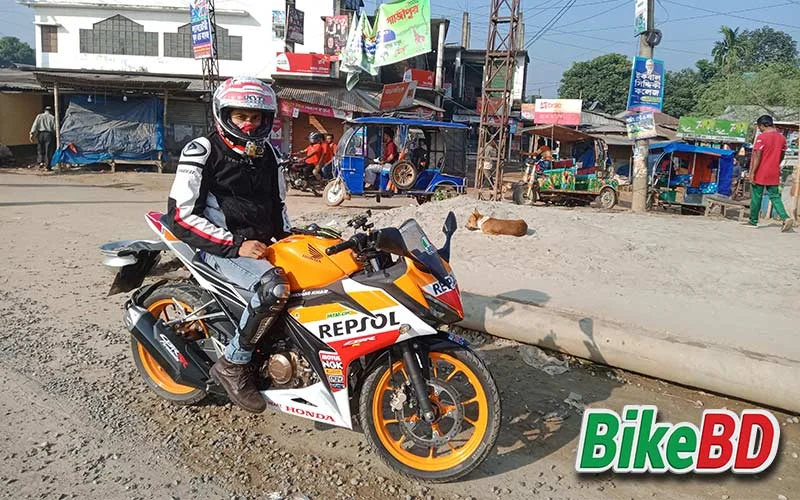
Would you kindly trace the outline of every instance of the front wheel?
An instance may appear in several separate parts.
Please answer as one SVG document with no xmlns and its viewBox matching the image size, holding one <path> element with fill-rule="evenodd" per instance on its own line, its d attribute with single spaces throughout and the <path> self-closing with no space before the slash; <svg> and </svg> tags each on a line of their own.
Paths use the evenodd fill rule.
<svg viewBox="0 0 800 500">
<path fill-rule="evenodd" d="M 324 190 L 323 196 L 327 205 L 333 207 L 341 205 L 346 197 L 346 188 L 342 179 L 338 178 L 330 181 L 326 186 Z"/>
<path fill-rule="evenodd" d="M 402 361 L 396 361 L 390 371 L 388 366 L 380 365 L 368 375 L 364 382 L 359 403 L 359 415 L 368 443 L 382 461 L 395 471 L 407 476 L 431 482 L 446 482 L 455 480 L 469 473 L 481 464 L 494 447 L 499 433 L 501 420 L 501 402 L 496 383 L 484 363 L 470 349 L 431 351 L 429 357 L 431 379 L 428 383 L 430 400 L 433 405 L 436 418 L 431 424 L 423 420 L 406 370 Z"/>
</svg>

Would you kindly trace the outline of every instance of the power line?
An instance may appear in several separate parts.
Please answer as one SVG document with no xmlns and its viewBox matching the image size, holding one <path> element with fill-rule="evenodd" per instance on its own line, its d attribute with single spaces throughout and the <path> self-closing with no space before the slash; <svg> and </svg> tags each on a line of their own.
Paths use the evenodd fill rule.
<svg viewBox="0 0 800 500">
<path fill-rule="evenodd" d="M 709 13 L 724 16 L 751 21 L 753 21 L 771 25 L 780 26 L 795 29 L 800 29 L 800 26 L 784 24 L 772 21 L 766 21 L 737 15 L 730 13 L 721 12 L 703 8 L 688 4 L 684 4 L 673 0 L 663 0 L 668 3 L 684 7 Z M 760 7 L 756 10 L 763 10 L 765 7 Z"/>
<path fill-rule="evenodd" d="M 542 36 L 562 18 L 571 7 L 575 4 L 576 0 L 567 0 L 563 7 L 535 34 L 533 36 L 526 44 L 524 47 L 525 51 Z"/>
</svg>

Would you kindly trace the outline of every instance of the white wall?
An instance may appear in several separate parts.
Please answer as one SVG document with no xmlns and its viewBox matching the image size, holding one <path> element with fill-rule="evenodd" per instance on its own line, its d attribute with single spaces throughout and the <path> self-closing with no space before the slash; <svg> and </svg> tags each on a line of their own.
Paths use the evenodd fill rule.
<svg viewBox="0 0 800 500">
<path fill-rule="evenodd" d="M 40 24 L 58 24 L 58 53 L 42 53 L 40 27 L 36 31 L 36 66 L 50 68 L 119 71 L 140 71 L 154 73 L 197 75 L 202 74 L 201 61 L 187 58 L 164 57 L 164 33 L 175 33 L 178 27 L 189 22 L 188 1 L 160 0 L 80 0 L 80 5 L 97 4 L 97 8 L 72 7 L 73 0 L 40 0 L 35 8 L 36 22 Z M 220 60 L 220 75 L 250 75 L 267 78 L 275 72 L 275 54 L 284 50 L 283 41 L 272 41 L 272 10 L 282 10 L 285 4 L 284 0 L 216 0 L 217 25 L 227 29 L 230 36 L 242 36 L 242 61 Z M 80 53 L 80 29 L 92 29 L 93 24 L 117 14 L 122 15 L 143 26 L 145 31 L 159 33 L 159 57 Z M 305 12 L 305 45 L 296 45 L 295 52 L 323 52 L 324 23 L 320 17 L 333 14 L 333 2 L 322 0 L 296 0 L 297 8 Z"/>
</svg>

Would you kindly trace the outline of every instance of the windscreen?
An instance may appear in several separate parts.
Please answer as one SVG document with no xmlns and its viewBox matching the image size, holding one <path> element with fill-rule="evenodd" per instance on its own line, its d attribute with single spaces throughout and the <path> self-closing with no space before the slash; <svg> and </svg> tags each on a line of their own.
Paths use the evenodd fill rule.
<svg viewBox="0 0 800 500">
<path fill-rule="evenodd" d="M 416 220 L 410 219 L 401 225 L 399 229 L 408 252 L 420 263 L 440 282 L 444 284 L 448 284 L 448 274 L 444 266 L 436 248 L 430 241 Z"/>
</svg>

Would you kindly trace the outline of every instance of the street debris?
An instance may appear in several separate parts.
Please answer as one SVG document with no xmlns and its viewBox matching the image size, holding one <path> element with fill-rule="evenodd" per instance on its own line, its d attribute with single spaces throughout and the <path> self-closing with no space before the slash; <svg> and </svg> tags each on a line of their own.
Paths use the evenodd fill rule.
<svg viewBox="0 0 800 500">
<path fill-rule="evenodd" d="M 560 375 L 569 371 L 569 363 L 565 360 L 561 360 L 548 355 L 541 349 L 537 347 L 528 345 L 522 345 L 519 349 L 520 354 L 524 362 L 528 365 L 544 372 L 552 376 Z"/>
<path fill-rule="evenodd" d="M 570 392 L 568 397 L 564 401 L 564 403 L 576 410 L 580 414 L 584 413 L 585 407 L 581 394 Z"/>
</svg>

